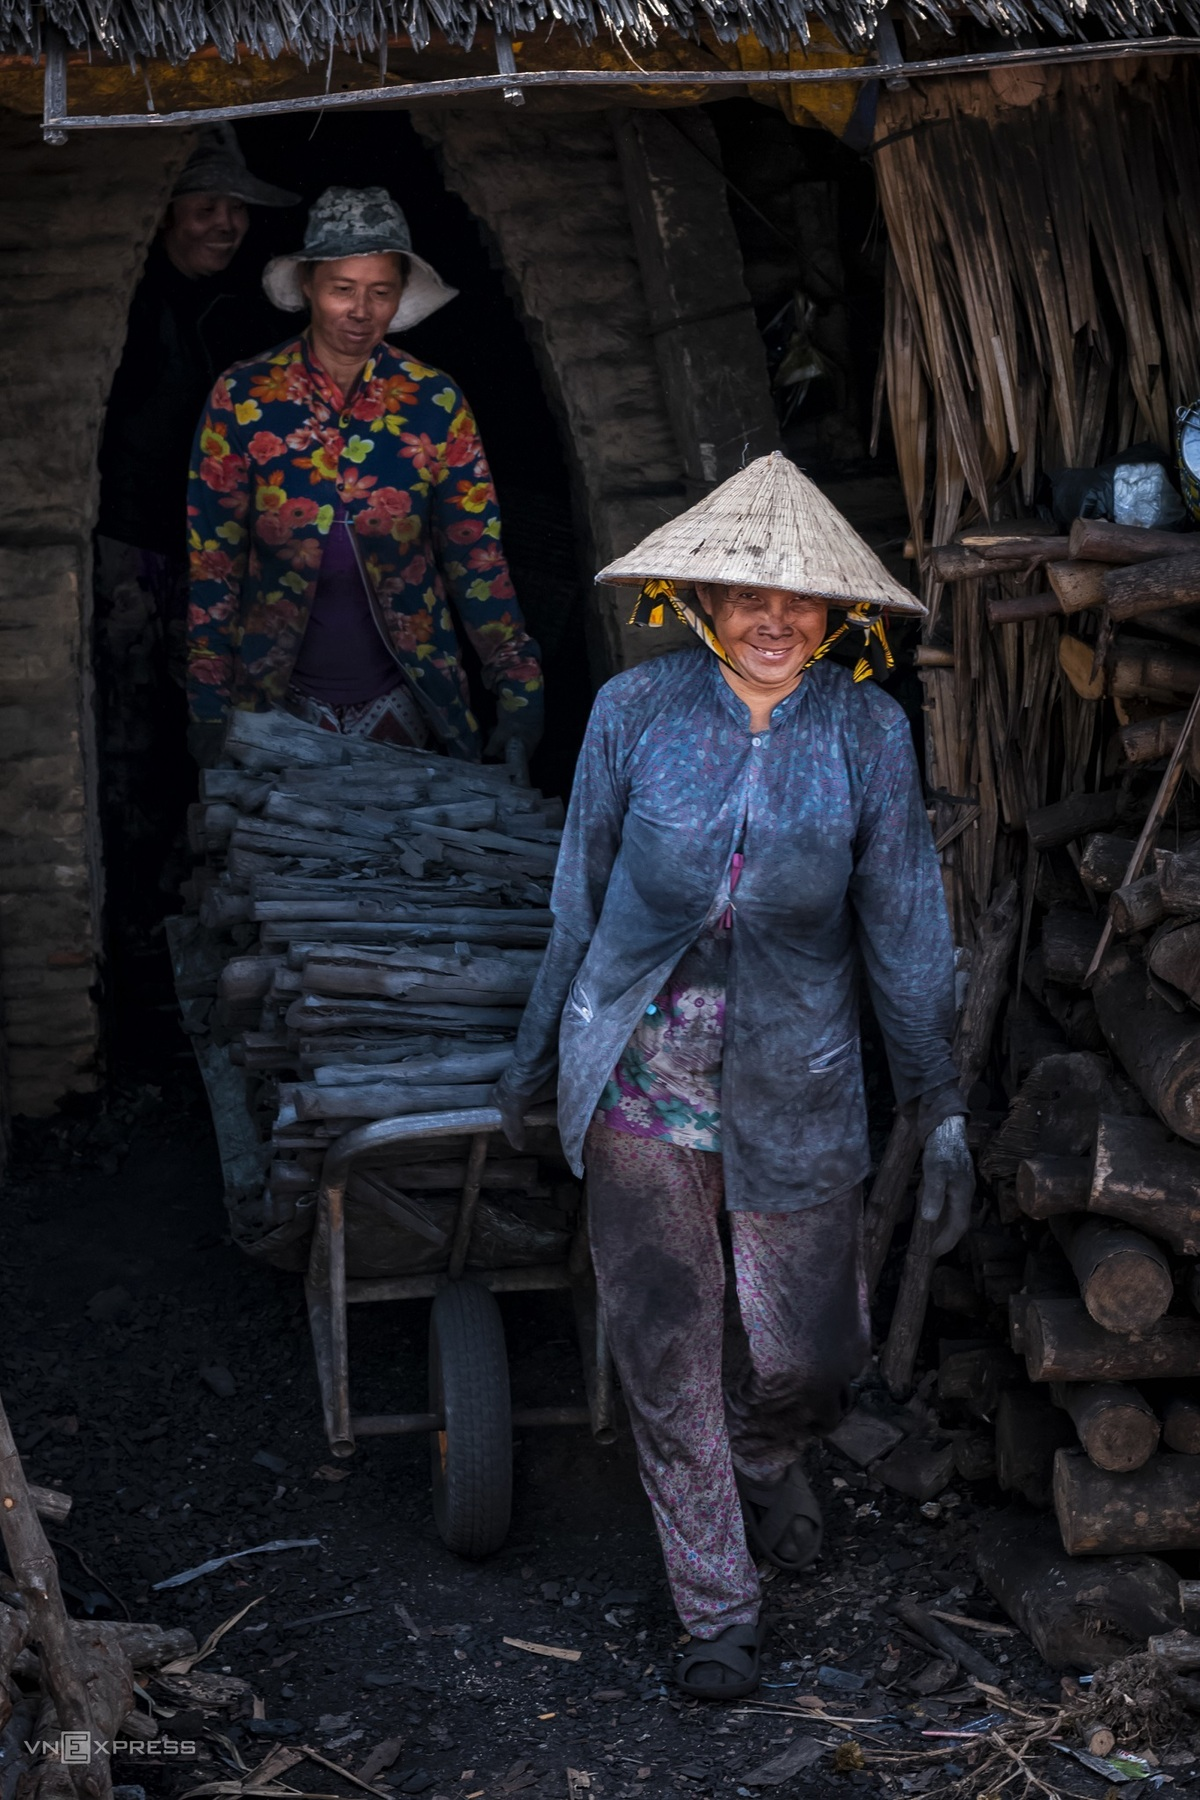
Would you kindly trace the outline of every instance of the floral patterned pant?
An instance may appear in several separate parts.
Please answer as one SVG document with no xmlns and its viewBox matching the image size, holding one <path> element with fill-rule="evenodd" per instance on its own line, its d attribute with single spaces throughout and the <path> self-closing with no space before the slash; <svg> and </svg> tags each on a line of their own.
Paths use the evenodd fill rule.
<svg viewBox="0 0 1200 1800">
<path fill-rule="evenodd" d="M 788 1214 L 731 1213 L 732 1269 L 728 1283 L 719 1225 L 724 1196 L 721 1155 L 621 1133 L 593 1121 L 585 1147 L 590 1239 L 603 1317 L 633 1428 L 642 1482 L 651 1501 L 676 1610 L 689 1633 L 710 1640 L 733 1624 L 757 1621 L 761 1590 L 746 1542 L 733 1468 L 768 1484 L 779 1478 L 812 1438 L 834 1428 L 848 1407 L 850 1385 L 869 1355 L 869 1331 L 861 1242 L 862 1187 L 855 1187 L 816 1207 Z"/>
</svg>

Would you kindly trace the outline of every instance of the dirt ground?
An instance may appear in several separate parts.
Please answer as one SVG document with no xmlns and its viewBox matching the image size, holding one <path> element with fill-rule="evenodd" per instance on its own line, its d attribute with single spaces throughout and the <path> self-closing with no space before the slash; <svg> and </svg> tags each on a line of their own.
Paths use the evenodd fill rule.
<svg viewBox="0 0 1200 1800">
<path fill-rule="evenodd" d="M 866 1793 L 1021 1794 L 989 1775 L 985 1733 L 945 1737 L 997 1712 L 997 1704 L 898 1628 L 890 1606 L 905 1595 L 981 1622 L 972 1639 L 1001 1669 L 1007 1702 L 1031 1710 L 1057 1703 L 1061 1683 L 1011 1631 L 973 1573 L 973 1519 L 997 1492 L 965 1488 L 922 1506 L 877 1485 L 829 1447 L 817 1458 L 816 1483 L 827 1514 L 826 1550 L 813 1572 L 768 1585 L 773 1624 L 760 1696 L 737 1706 L 687 1703 L 671 1687 L 670 1668 L 679 1639 L 627 1433 L 607 1450 L 570 1427 L 519 1435 L 513 1529 L 506 1549 L 482 1565 L 465 1564 L 443 1549 L 432 1526 L 426 1441 L 376 1438 L 336 1467 L 324 1441 L 299 1280 L 252 1264 L 229 1245 L 204 1099 L 184 1060 L 171 1059 L 163 1086 L 130 1085 L 20 1134 L 6 1204 L 1 1383 L 31 1480 L 64 1487 L 76 1502 L 68 1526 L 53 1535 L 73 1611 L 186 1625 L 199 1638 L 249 1607 L 202 1667 L 247 1684 L 219 1707 L 160 1702 L 164 1732 L 184 1753 L 120 1759 L 117 1779 L 172 1798 L 219 1780 L 232 1795 L 275 1746 L 302 1747 L 353 1773 L 364 1769 L 371 1792 L 475 1800 L 522 1793 L 559 1800 Z M 423 1407 L 427 1303 L 355 1309 L 351 1339 L 356 1409 Z M 561 1295 L 504 1299 L 516 1405 L 580 1400 L 582 1387 L 570 1313 Z M 1038 1764 L 1044 1795 L 1103 1795 L 1109 1785 L 1060 1755 Z M 307 1754 L 280 1776 L 289 1786 L 346 1800 L 362 1789 Z M 176 1588 L 154 1586 L 210 1558 L 279 1539 L 317 1542 L 244 1559 Z M 215 1367 L 231 1374 L 237 1391 L 221 1398 L 201 1375 Z M 571 1653 L 569 1659 L 510 1646 L 510 1638 Z M 1191 1758 L 1179 1752 L 1172 1784 L 1188 1782 Z"/>
</svg>

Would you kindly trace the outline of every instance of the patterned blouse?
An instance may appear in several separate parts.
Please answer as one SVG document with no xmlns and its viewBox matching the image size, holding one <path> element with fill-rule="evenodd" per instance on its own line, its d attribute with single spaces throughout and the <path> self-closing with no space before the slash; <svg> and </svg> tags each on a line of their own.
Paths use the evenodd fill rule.
<svg viewBox="0 0 1200 1800">
<path fill-rule="evenodd" d="M 344 508 L 362 548 L 391 646 L 408 671 L 449 755 L 478 759 L 481 736 L 470 706 L 452 608 L 479 655 L 484 683 L 495 693 L 502 717 L 528 719 L 531 739 L 540 733 L 542 682 L 537 646 L 527 636 L 502 549 L 496 496 L 475 421 L 459 389 L 446 375 L 381 342 L 352 394 L 344 400 L 316 359 L 306 338 L 300 338 L 227 371 L 213 389 L 193 449 L 188 506 L 191 571 L 188 689 L 190 713 L 197 720 L 221 720 L 231 706 L 259 711 L 282 701 L 302 642 L 333 518 Z"/>
<path fill-rule="evenodd" d="M 732 898 L 745 863 L 741 851 L 733 855 L 730 882 L 731 904 L 715 926 L 701 935 L 685 954 L 641 1019 L 598 1103 L 598 1117 L 607 1127 L 638 1137 L 660 1139 L 692 1150 L 720 1151 L 721 1068 L 725 1020 L 725 996 L 733 915 Z"/>
</svg>

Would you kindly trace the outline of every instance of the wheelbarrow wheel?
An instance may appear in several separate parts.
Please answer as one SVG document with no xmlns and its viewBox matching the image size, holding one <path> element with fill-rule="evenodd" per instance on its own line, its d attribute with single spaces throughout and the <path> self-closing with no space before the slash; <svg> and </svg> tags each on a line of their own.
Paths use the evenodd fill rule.
<svg viewBox="0 0 1200 1800">
<path fill-rule="evenodd" d="M 512 1415 L 506 1347 L 499 1306 L 489 1290 L 470 1281 L 458 1281 L 440 1291 L 433 1302 L 430 1325 L 430 1410 L 442 1416 L 444 1425 L 431 1439 L 433 1503 L 436 1528 L 449 1550 L 474 1559 L 494 1553 L 503 1543 L 510 1525 L 512 1488 Z"/>
</svg>

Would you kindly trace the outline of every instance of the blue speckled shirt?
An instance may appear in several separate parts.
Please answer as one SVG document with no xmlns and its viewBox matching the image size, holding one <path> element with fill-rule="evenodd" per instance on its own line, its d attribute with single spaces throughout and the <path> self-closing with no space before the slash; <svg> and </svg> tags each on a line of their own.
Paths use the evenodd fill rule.
<svg viewBox="0 0 1200 1800">
<path fill-rule="evenodd" d="M 965 1111 L 950 1047 L 954 1018 L 954 950 L 907 720 L 893 699 L 831 662 L 819 662 L 773 711 L 770 731 L 758 732 L 709 651 L 666 654 L 610 680 L 597 697 L 581 753 L 553 893 L 554 929 L 517 1040 L 507 1086 L 532 1094 L 558 1070 L 559 1130 L 565 1153 L 578 1174 L 586 1131 L 610 1075 L 644 1012 L 687 949 L 729 909 L 732 854 L 743 847 L 746 861 L 732 905 L 722 1073 L 721 1140 L 727 1207 L 785 1213 L 816 1205 L 865 1178 L 869 1159 L 858 1019 L 858 980 L 862 968 L 886 1043 L 897 1102 L 915 1116 L 922 1137 L 946 1115 Z"/>
</svg>

